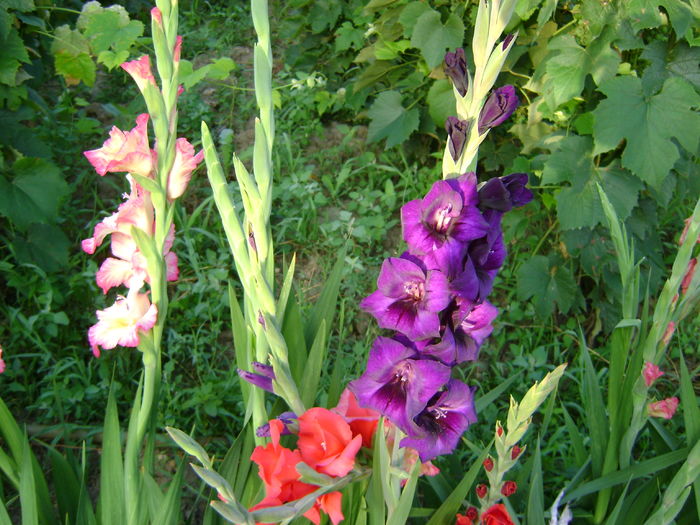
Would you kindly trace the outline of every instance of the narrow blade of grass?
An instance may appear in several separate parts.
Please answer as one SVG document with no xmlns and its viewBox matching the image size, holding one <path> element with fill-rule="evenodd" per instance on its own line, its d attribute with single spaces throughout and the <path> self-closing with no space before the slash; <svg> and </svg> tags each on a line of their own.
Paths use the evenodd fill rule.
<svg viewBox="0 0 700 525">
<path fill-rule="evenodd" d="M 100 476 L 100 511 L 102 525 L 122 525 L 126 520 L 124 493 L 124 479 L 121 438 L 116 404 L 113 392 L 110 388 L 105 415 L 103 434 L 103 448 L 101 457 Z"/>
<path fill-rule="evenodd" d="M 539 525 L 545 522 L 544 509 L 543 479 L 541 458 L 540 439 L 538 436 L 530 479 L 530 483 L 528 499 L 527 516 L 527 523 L 530 525 Z"/>
</svg>

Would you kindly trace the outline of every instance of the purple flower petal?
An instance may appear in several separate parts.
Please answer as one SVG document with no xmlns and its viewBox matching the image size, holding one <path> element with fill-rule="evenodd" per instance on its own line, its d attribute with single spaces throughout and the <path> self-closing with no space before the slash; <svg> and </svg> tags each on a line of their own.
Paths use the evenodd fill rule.
<svg viewBox="0 0 700 525">
<path fill-rule="evenodd" d="M 463 48 L 458 48 L 454 53 L 448 52 L 445 56 L 445 63 L 444 67 L 446 75 L 452 80 L 454 86 L 462 97 L 465 95 L 467 90 L 469 81 L 465 53 Z"/>
<path fill-rule="evenodd" d="M 467 121 L 461 120 L 453 116 L 451 116 L 446 119 L 445 127 L 448 134 L 448 147 L 452 157 L 455 162 L 460 158 L 465 145 L 470 126 Z"/>
<path fill-rule="evenodd" d="M 507 85 L 493 91 L 485 103 L 480 114 L 478 123 L 479 129 L 479 133 L 482 134 L 487 130 L 500 124 L 507 120 L 519 105 L 519 100 L 512 85 Z"/>
</svg>

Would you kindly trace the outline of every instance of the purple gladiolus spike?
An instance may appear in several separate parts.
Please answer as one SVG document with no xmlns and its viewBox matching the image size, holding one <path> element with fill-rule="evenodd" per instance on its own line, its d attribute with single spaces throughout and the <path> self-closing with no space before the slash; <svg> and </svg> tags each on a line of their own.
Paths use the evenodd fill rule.
<svg viewBox="0 0 700 525">
<path fill-rule="evenodd" d="M 385 415 L 400 428 L 405 431 L 413 426 L 412 420 L 424 409 L 427 403 L 449 379 L 450 368 L 434 360 L 422 360 L 415 349 L 396 340 L 383 337 L 377 337 L 370 352 L 365 373 L 359 378 L 349 383 L 349 387 L 355 394 L 361 407 L 373 409 Z"/>
<path fill-rule="evenodd" d="M 454 86 L 462 97 L 466 95 L 469 81 L 465 53 L 463 48 L 457 48 L 454 53 L 450 52 L 446 53 L 445 58 L 445 63 L 444 67 L 446 75 L 452 80 Z"/>
<path fill-rule="evenodd" d="M 451 116 L 446 119 L 445 127 L 448 134 L 448 147 L 452 157 L 455 162 L 460 158 L 465 145 L 470 126 L 467 121 L 461 120 L 453 116 Z"/>
<path fill-rule="evenodd" d="M 404 334 L 413 341 L 438 336 L 440 325 L 439 314 L 450 302 L 451 296 L 447 279 L 442 272 L 434 270 L 426 271 L 418 259 L 410 256 L 399 258 L 388 258 L 383 263 L 377 283 L 379 289 L 360 302 L 360 307 L 374 316 L 381 327 L 395 330 Z"/>
<path fill-rule="evenodd" d="M 400 445 L 414 448 L 418 451 L 420 459 L 424 462 L 443 454 L 451 453 L 456 446 L 462 433 L 473 423 L 477 420 L 474 404 L 474 389 L 457 380 L 453 379 L 448 382 L 446 390 L 435 395 L 430 401 L 427 406 L 413 421 L 414 427 L 407 437 L 402 440 Z"/>
<path fill-rule="evenodd" d="M 272 367 L 258 362 L 253 362 L 252 366 L 256 373 L 247 371 L 240 369 L 237 370 L 239 376 L 249 383 L 257 387 L 272 393 L 274 393 L 272 382 L 275 378 L 274 372 Z"/>
<path fill-rule="evenodd" d="M 500 124 L 507 120 L 519 105 L 519 100 L 512 85 L 507 85 L 493 91 L 485 103 L 479 116 L 478 129 L 481 135 L 487 130 Z"/>
<path fill-rule="evenodd" d="M 478 192 L 479 206 L 480 210 L 492 209 L 504 212 L 508 211 L 514 207 L 519 207 L 529 203 L 533 197 L 532 193 L 526 186 L 529 176 L 525 173 L 515 173 L 503 177 L 499 177 L 491 179 L 482 186 Z"/>
<path fill-rule="evenodd" d="M 452 243 L 439 250 L 433 251 L 424 257 L 426 267 L 430 270 L 440 270 L 448 279 L 450 290 L 455 296 L 473 300 L 479 295 L 480 287 L 479 279 L 473 263 L 468 256 L 467 246 L 462 244 Z"/>
<path fill-rule="evenodd" d="M 484 235 L 489 228 L 475 204 L 477 198 L 475 184 L 470 192 L 471 185 L 466 180 L 458 181 L 468 175 L 448 181 L 437 181 L 424 198 L 411 201 L 404 205 L 401 210 L 402 216 L 403 236 L 413 254 L 427 254 L 442 247 L 446 244 L 455 242 L 465 244 Z"/>
</svg>

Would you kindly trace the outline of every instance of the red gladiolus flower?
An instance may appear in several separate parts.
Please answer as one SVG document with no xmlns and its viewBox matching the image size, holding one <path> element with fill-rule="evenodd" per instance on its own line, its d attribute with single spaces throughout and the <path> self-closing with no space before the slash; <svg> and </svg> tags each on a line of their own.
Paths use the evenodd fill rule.
<svg viewBox="0 0 700 525">
<path fill-rule="evenodd" d="M 501 494 L 506 497 L 508 497 L 515 493 L 517 490 L 517 484 L 513 481 L 506 481 L 503 485 L 501 489 Z"/>
<path fill-rule="evenodd" d="M 308 410 L 298 418 L 299 424 L 299 432 L 298 447 L 303 461 L 319 472 L 332 476 L 344 476 L 353 469 L 355 457 L 362 444 L 362 436 L 358 435 L 354 437 L 349 425 L 342 416 L 323 408 L 316 407 Z"/>
<path fill-rule="evenodd" d="M 477 495 L 480 499 L 482 499 L 486 496 L 488 489 L 486 485 L 484 484 L 478 484 L 475 490 Z"/>
<path fill-rule="evenodd" d="M 460 514 L 457 514 L 456 517 L 455 525 L 473 525 L 473 521 L 468 517 L 464 515 Z"/>
<path fill-rule="evenodd" d="M 484 460 L 483 465 L 484 469 L 488 472 L 490 472 L 493 470 L 494 464 L 493 460 L 489 457 Z"/>
<path fill-rule="evenodd" d="M 481 521 L 482 525 L 514 525 L 512 520 L 506 508 L 503 504 L 496 504 L 491 507 L 481 515 Z"/>
<path fill-rule="evenodd" d="M 352 432 L 353 436 L 362 435 L 362 446 L 372 449 L 372 440 L 380 415 L 379 413 L 371 409 L 361 408 L 354 393 L 350 390 L 346 388 L 341 395 L 338 404 L 332 411 L 343 417 L 349 425 Z"/>
</svg>

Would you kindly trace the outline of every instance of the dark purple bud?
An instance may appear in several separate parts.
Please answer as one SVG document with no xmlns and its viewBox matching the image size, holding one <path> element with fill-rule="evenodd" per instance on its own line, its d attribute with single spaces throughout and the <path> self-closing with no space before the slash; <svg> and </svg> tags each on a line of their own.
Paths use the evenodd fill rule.
<svg viewBox="0 0 700 525">
<path fill-rule="evenodd" d="M 259 324 L 264 328 L 262 329 L 266 329 L 266 324 L 265 319 L 262 313 L 262 311 L 259 311 L 257 321 L 258 319 Z"/>
<path fill-rule="evenodd" d="M 483 185 L 478 191 L 479 203 L 479 207 L 482 211 L 488 209 L 492 209 L 504 212 L 508 211 L 514 207 L 519 207 L 529 203 L 533 197 L 532 193 L 526 186 L 529 176 L 525 173 L 515 173 L 502 177 L 497 177 L 490 180 Z"/>
<path fill-rule="evenodd" d="M 452 80 L 453 84 L 461 96 L 465 95 L 467 91 L 469 82 L 464 49 L 459 47 L 454 53 L 448 52 L 445 56 L 445 66 L 444 66 L 446 75 Z"/>
<path fill-rule="evenodd" d="M 511 41 L 515 38 L 515 34 L 514 33 L 510 33 L 512 34 L 507 35 L 505 39 L 503 40 L 502 45 L 502 50 L 504 50 L 510 45 Z"/>
<path fill-rule="evenodd" d="M 256 373 L 247 371 L 241 369 L 237 369 L 238 375 L 247 382 L 257 387 L 272 393 L 274 393 L 272 382 L 275 377 L 274 372 L 271 366 L 256 362 L 252 362 L 252 366 Z"/>
<path fill-rule="evenodd" d="M 487 130 L 500 124 L 507 120 L 519 105 L 519 100 L 512 85 L 507 85 L 493 91 L 483 106 L 479 119 L 479 133 L 482 134 Z"/>
<path fill-rule="evenodd" d="M 249 229 L 248 241 L 250 246 L 255 253 L 257 253 L 257 247 L 253 231 Z"/>
<path fill-rule="evenodd" d="M 297 417 L 295 413 L 291 412 L 285 412 L 281 414 L 275 419 L 280 420 L 284 425 L 280 435 L 288 435 L 293 433 L 291 427 L 295 424 Z M 259 437 L 271 437 L 270 428 L 269 422 L 262 425 L 256 429 L 256 435 Z"/>
<path fill-rule="evenodd" d="M 468 122 L 461 120 L 453 116 L 449 116 L 446 121 L 445 127 L 448 134 L 448 145 L 450 153 L 454 161 L 457 162 L 461 155 L 466 141 L 470 126 Z"/>
</svg>

